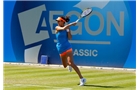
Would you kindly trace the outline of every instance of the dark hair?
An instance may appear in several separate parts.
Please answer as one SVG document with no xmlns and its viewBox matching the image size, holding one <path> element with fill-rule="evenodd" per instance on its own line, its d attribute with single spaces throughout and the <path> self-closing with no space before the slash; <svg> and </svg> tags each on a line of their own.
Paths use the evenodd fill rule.
<svg viewBox="0 0 140 90">
<path fill-rule="evenodd" d="M 69 22 L 70 21 L 69 16 L 63 17 L 64 16 L 60 17 L 65 20 L 67 22 Z"/>
</svg>

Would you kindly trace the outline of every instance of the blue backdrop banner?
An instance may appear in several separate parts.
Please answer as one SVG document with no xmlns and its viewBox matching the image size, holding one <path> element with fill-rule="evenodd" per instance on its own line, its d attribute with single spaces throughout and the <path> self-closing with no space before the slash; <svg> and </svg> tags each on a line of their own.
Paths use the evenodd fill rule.
<svg viewBox="0 0 140 90">
<path fill-rule="evenodd" d="M 57 41 L 55 35 L 55 27 L 58 23 L 54 20 L 59 16 L 70 16 L 70 21 L 69 23 L 77 20 L 83 9 L 90 7 L 93 11 L 90 15 L 80 20 L 77 24 L 78 25 L 70 27 L 73 37 L 70 41 L 73 48 L 74 61 L 77 65 L 92 66 L 115 67 L 132 68 L 136 68 L 136 1 L 126 1 L 122 0 L 118 1 L 108 0 L 102 1 L 94 0 L 87 1 L 89 0 L 67 1 L 47 1 L 4 1 L 4 62 L 14 62 L 41 63 L 41 55 L 47 55 L 49 60 L 49 64 L 61 64 L 61 62 L 56 46 Z"/>
</svg>

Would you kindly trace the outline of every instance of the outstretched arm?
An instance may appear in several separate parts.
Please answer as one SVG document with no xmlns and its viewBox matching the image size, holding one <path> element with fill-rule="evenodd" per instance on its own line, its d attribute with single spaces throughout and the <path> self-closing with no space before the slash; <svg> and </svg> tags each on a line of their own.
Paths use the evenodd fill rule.
<svg viewBox="0 0 140 90">
<path fill-rule="evenodd" d="M 75 22 L 71 22 L 73 23 L 68 24 L 63 27 L 56 26 L 56 30 L 65 30 L 70 28 L 70 26 L 78 24 Z"/>
</svg>

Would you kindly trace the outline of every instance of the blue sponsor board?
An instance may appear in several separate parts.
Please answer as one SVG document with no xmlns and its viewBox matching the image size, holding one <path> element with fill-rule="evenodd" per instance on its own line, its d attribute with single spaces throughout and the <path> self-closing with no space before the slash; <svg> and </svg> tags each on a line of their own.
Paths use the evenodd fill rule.
<svg viewBox="0 0 140 90">
<path fill-rule="evenodd" d="M 88 16 L 82 19 L 78 22 L 76 26 L 71 26 L 71 30 L 73 37 L 70 41 L 72 45 L 73 49 L 74 60 L 77 65 L 95 66 L 116 67 L 132 68 L 136 68 L 136 1 L 122 1 L 124 0 L 118 1 L 109 0 L 101 1 L 87 1 L 80 1 L 4 1 L 4 62 L 23 62 L 40 63 L 41 55 L 47 55 L 49 58 L 49 64 L 61 64 L 61 61 L 55 45 L 57 43 L 54 30 L 57 23 L 55 20 L 58 16 L 70 16 L 70 22 L 76 21 L 83 9 L 87 8 L 87 6 L 92 8 L 92 13 Z"/>
</svg>

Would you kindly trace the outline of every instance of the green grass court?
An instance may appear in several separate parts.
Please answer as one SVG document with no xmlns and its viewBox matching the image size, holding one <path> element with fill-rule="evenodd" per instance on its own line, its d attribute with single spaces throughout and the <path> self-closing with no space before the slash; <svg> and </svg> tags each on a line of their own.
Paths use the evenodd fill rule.
<svg viewBox="0 0 140 90">
<path fill-rule="evenodd" d="M 78 76 L 75 72 L 74 69 L 72 72 L 68 72 L 68 70 L 63 68 L 64 67 L 56 67 L 44 66 L 26 65 L 20 65 L 4 64 L 4 90 L 136 90 L 136 75 L 135 71 L 117 70 L 110 70 L 87 68 L 80 68 L 81 71 L 83 75 L 87 80 L 87 82 L 85 86 L 78 86 L 79 80 Z"/>
</svg>

